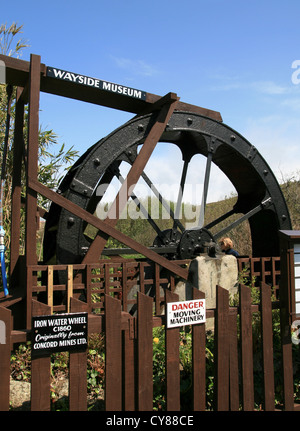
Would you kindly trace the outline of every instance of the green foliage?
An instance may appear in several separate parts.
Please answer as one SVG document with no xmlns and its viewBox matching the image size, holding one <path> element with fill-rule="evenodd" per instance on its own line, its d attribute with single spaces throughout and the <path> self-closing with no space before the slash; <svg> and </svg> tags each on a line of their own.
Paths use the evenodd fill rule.
<svg viewBox="0 0 300 431">
<path fill-rule="evenodd" d="M 90 409 L 92 409 L 96 401 L 103 397 L 105 377 L 105 352 L 104 337 L 93 333 L 89 338 L 87 361 L 87 384 Z M 166 409 L 166 395 L 165 356 L 165 327 L 153 328 L 153 410 L 160 411 Z M 180 388 L 181 410 L 188 411 L 192 409 L 192 338 L 189 326 L 185 330 L 180 330 L 179 356 L 180 360 Z M 253 351 L 255 409 L 260 410 L 264 408 L 263 379 L 261 333 L 261 323 L 259 315 L 253 317 Z M 58 400 L 57 382 L 62 378 L 68 378 L 68 365 L 69 355 L 66 351 L 51 355 L 51 397 L 53 410 L 68 410 L 68 403 L 65 398 Z M 273 350 L 274 364 L 275 398 L 276 407 L 280 407 L 283 403 L 283 386 L 281 341 L 279 317 L 279 310 L 273 310 Z M 18 346 L 11 356 L 11 375 L 13 379 L 21 381 L 30 381 L 31 375 L 31 355 L 30 342 Z M 214 410 L 214 380 L 215 370 L 214 337 L 212 333 L 206 332 L 206 410 Z M 294 381 L 295 401 L 300 401 L 300 378 L 299 373 L 300 367 L 299 346 L 293 344 L 293 361 Z M 241 376 L 239 378 L 241 384 Z"/>
<path fill-rule="evenodd" d="M 79 152 L 72 148 L 66 149 L 64 143 L 59 143 L 58 137 L 53 130 L 47 130 L 40 128 L 39 133 L 38 176 L 38 180 L 49 188 L 53 189 L 57 188 L 63 174 L 73 163 Z M 6 163 L 5 184 L 3 202 L 3 216 L 5 233 L 6 257 L 9 261 L 9 254 L 10 234 L 12 178 L 14 162 L 13 158 L 14 130 L 14 124 L 16 104 L 15 99 L 16 89 L 13 90 L 11 109 L 11 115 Z M 14 23 L 12 25 L 2 24 L 0 27 L 0 47 L 1 53 L 7 55 L 15 57 L 19 57 L 28 45 L 22 38 L 17 39 L 22 31 L 22 27 Z M 0 151 L 3 156 L 6 127 L 7 103 L 7 98 L 6 87 L 0 84 Z M 20 252 L 23 255 L 25 247 L 24 241 L 25 223 L 25 211 L 22 207 L 20 223 L 21 227 Z M 23 134 L 25 142 L 25 152 L 27 148 L 27 130 L 28 108 L 29 107 L 25 106 L 24 120 L 25 119 Z M 26 194 L 26 185 L 25 170 L 23 165 L 21 176 L 21 192 L 23 198 Z M 38 195 L 38 205 L 47 210 L 49 203 L 44 197 Z"/>
<path fill-rule="evenodd" d="M 166 406 L 166 401 L 165 382 L 166 384 L 165 375 L 165 346 L 164 327 L 153 328 L 153 410 L 165 410 Z"/>
<path fill-rule="evenodd" d="M 11 376 L 14 380 L 21 381 L 29 381 L 31 376 L 31 354 L 30 343 L 25 344 L 20 344 L 16 350 L 12 353 L 11 358 Z"/>
<path fill-rule="evenodd" d="M 142 213 L 137 210 L 134 212 L 135 218 L 126 216 L 126 211 L 133 211 L 134 205 L 133 201 L 129 201 L 127 208 L 118 222 L 116 228 L 145 246 L 151 246 L 157 234 L 151 226 L 148 220 L 143 217 Z M 300 181 L 299 174 L 294 174 L 281 185 L 282 190 L 288 206 L 292 222 L 293 229 L 300 229 Z M 239 251 L 240 255 L 251 256 L 252 252 L 251 232 L 248 221 L 244 221 L 228 233 L 233 241 L 235 248 Z M 236 202 L 238 196 L 232 195 L 230 196 L 225 196 L 224 199 L 217 202 L 207 204 L 205 215 L 205 224 L 209 223 L 232 209 Z M 173 220 L 165 213 L 161 204 L 153 199 L 148 198 L 140 199 L 141 204 L 148 210 L 150 216 L 155 215 L 159 215 L 159 219 L 154 217 L 156 223 L 162 231 L 173 227 Z M 213 234 L 224 228 L 241 216 L 241 214 L 234 214 L 226 220 L 211 228 L 212 235 Z M 107 246 L 113 248 L 121 248 L 125 246 L 112 238 L 111 237 L 108 241 Z M 86 229 L 90 232 L 89 236 L 93 238 L 97 231 L 90 226 Z M 186 224 L 185 212 L 182 208 L 182 216 L 180 220 L 185 227 Z M 175 202 L 169 202 L 171 209 L 175 208 Z M 199 213 L 194 207 L 192 212 Z M 107 211 L 107 206 L 104 212 L 104 215 Z"/>
<path fill-rule="evenodd" d="M 153 329 L 153 410 L 166 410 L 166 390 L 165 361 L 165 327 L 161 326 Z M 180 331 L 179 351 L 180 369 L 180 394 L 181 410 L 192 410 L 192 335 L 189 326 L 185 330 Z M 207 332 L 206 349 L 206 406 L 209 411 L 213 408 L 213 403 L 214 369 L 213 336 Z"/>
<path fill-rule="evenodd" d="M 281 186 L 290 214 L 291 218 L 292 226 L 294 230 L 300 230 L 300 171 L 295 173 L 291 173 L 289 177 L 284 179 Z"/>
<path fill-rule="evenodd" d="M 88 363 L 87 372 L 87 376 L 88 392 L 93 396 L 99 396 L 100 392 L 104 385 L 105 369 L 105 355 L 104 340 L 104 336 L 100 336 L 96 334 L 94 334 L 89 337 Z"/>
<path fill-rule="evenodd" d="M 93 405 L 96 399 L 103 393 L 105 373 L 105 355 L 104 336 L 93 334 L 89 337 L 88 345 L 87 360 L 87 385 L 89 404 Z M 68 410 L 68 401 L 65 397 L 58 399 L 58 390 L 59 382 L 68 378 L 69 371 L 68 367 L 69 361 L 69 352 L 59 352 L 51 355 L 50 369 L 51 407 L 52 410 Z M 19 344 L 11 354 L 11 377 L 15 380 L 29 382 L 31 381 L 31 342 Z"/>
<path fill-rule="evenodd" d="M 15 36 L 19 35 L 22 31 L 23 25 L 19 26 L 17 23 L 13 23 L 9 26 L 5 23 L 0 26 L 0 44 L 1 54 L 14 57 L 19 57 L 22 53 L 23 49 L 28 47 L 27 41 L 21 38 L 16 41 Z"/>
</svg>

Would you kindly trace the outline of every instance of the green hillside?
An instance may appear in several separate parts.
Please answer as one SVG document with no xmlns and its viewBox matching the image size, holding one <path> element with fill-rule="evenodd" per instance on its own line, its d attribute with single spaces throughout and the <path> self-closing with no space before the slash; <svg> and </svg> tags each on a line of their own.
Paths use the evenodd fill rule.
<svg viewBox="0 0 300 431">
<path fill-rule="evenodd" d="M 140 243 L 147 246 L 151 246 L 157 235 L 147 219 L 143 218 L 142 213 L 138 210 L 132 201 L 123 214 L 117 224 L 117 229 L 128 235 Z M 300 229 L 300 182 L 298 178 L 293 177 L 281 185 L 289 210 L 292 222 L 293 229 Z M 251 255 L 251 239 L 248 221 L 246 221 L 235 228 L 231 230 L 229 234 L 233 241 L 236 248 L 241 255 Z M 173 220 L 162 207 L 160 203 L 154 202 L 150 198 L 146 198 L 140 202 L 148 211 L 150 215 L 155 214 L 154 220 L 161 230 L 169 229 L 173 227 Z M 230 196 L 220 201 L 207 204 L 205 216 L 205 225 L 214 220 L 231 209 L 236 200 L 236 196 Z M 183 225 L 187 227 L 187 223 L 194 224 L 196 217 L 192 219 L 191 215 L 199 214 L 200 208 L 190 205 L 189 209 L 186 205 L 182 210 L 182 216 L 180 219 Z M 215 233 L 240 216 L 238 214 L 232 216 L 224 222 L 220 223 L 211 229 L 211 234 Z M 110 238 L 108 242 L 108 246 L 114 248 L 124 247 L 114 239 Z M 86 232 L 92 239 L 96 232 L 92 226 L 88 226 Z M 170 207 L 174 212 L 174 203 L 170 202 Z M 108 210 L 106 207 L 104 212 Z"/>
</svg>

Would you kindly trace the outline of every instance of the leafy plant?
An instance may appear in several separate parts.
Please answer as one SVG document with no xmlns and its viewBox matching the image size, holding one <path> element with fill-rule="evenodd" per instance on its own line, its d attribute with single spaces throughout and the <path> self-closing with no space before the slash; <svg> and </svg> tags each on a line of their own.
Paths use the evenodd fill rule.
<svg viewBox="0 0 300 431">
<path fill-rule="evenodd" d="M 31 355 L 30 342 L 25 344 L 20 344 L 15 351 L 11 354 L 11 376 L 14 380 L 23 381 L 30 381 L 31 373 Z"/>
</svg>

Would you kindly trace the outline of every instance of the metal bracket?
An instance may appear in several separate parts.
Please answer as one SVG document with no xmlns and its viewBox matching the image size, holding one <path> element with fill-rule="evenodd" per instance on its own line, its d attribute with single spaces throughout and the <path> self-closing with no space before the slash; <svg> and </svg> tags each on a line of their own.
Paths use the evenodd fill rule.
<svg viewBox="0 0 300 431">
<path fill-rule="evenodd" d="M 85 184 L 78 180 L 79 179 L 74 178 L 72 181 L 71 185 L 71 189 L 75 192 L 82 195 L 87 197 L 91 197 L 93 193 L 94 190 L 89 186 Z"/>
</svg>

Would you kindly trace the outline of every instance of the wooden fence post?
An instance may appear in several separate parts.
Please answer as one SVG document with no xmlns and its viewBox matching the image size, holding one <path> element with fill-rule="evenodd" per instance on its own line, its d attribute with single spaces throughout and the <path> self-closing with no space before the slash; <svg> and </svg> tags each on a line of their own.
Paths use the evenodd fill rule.
<svg viewBox="0 0 300 431">
<path fill-rule="evenodd" d="M 82 352 L 70 352 L 69 355 L 69 411 L 83 411 L 87 410 L 87 351 Z M 88 312 L 88 304 L 74 298 L 70 297 L 70 313 L 84 312 Z"/>
<path fill-rule="evenodd" d="M 192 371 L 193 393 L 193 411 L 204 411 L 206 404 L 206 353 L 205 349 L 206 345 L 205 323 L 192 325 Z M 193 299 L 205 299 L 205 293 L 193 287 Z"/>
<path fill-rule="evenodd" d="M 0 306 L 0 411 L 9 411 L 10 384 L 10 366 L 11 344 L 11 310 Z"/>
<path fill-rule="evenodd" d="M 67 268 L 67 312 L 70 312 L 70 305 L 71 299 L 73 296 L 73 265 L 68 265 Z M 87 311 L 86 309 L 85 311 Z"/>
<path fill-rule="evenodd" d="M 230 398 L 229 407 L 231 411 L 238 411 L 240 406 L 239 389 L 239 375 L 238 352 L 238 347 L 237 324 L 237 309 L 233 310 L 230 310 L 228 317 L 229 343 L 229 392 Z"/>
<path fill-rule="evenodd" d="M 180 328 L 175 327 L 175 328 L 166 329 L 165 332 L 166 358 L 166 382 L 167 396 L 166 394 L 167 402 L 167 411 L 180 411 L 180 381 L 179 358 L 179 340 Z M 165 304 L 178 301 L 179 299 L 178 295 L 166 289 L 165 294 Z"/>
<path fill-rule="evenodd" d="M 244 410 L 249 411 L 254 410 L 254 393 L 253 370 L 253 358 L 252 325 L 251 296 L 251 289 L 244 285 L 239 285 L 240 295 L 240 304 L 241 326 L 241 346 L 242 368 L 242 384 L 243 406 Z"/>
<path fill-rule="evenodd" d="M 49 265 L 47 271 L 47 305 L 52 308 L 50 314 L 54 313 L 53 312 L 53 265 Z"/>
<path fill-rule="evenodd" d="M 274 410 L 275 406 L 274 372 L 273 355 L 273 332 L 272 315 L 271 292 L 271 287 L 265 284 L 266 283 L 261 283 L 261 314 L 262 336 L 263 363 L 264 381 L 264 395 L 265 403 L 264 407 L 266 411 Z"/>
<path fill-rule="evenodd" d="M 229 294 L 228 290 L 224 289 L 220 286 L 217 285 L 216 290 L 216 325 L 215 329 L 216 351 L 216 394 L 215 398 L 216 406 L 216 410 L 229 410 L 229 342 L 228 325 L 229 303 Z"/>
<path fill-rule="evenodd" d="M 39 358 L 32 358 L 31 373 L 31 411 L 50 411 L 50 353 L 48 356 Z M 47 305 L 41 303 L 35 300 L 32 300 L 32 315 L 34 316 L 51 315 L 51 307 Z"/>
<path fill-rule="evenodd" d="M 109 295 L 105 295 L 105 373 L 105 411 L 122 411 L 122 351 L 121 316 L 121 303 L 119 300 L 115 299 Z M 108 280 L 106 277 L 106 286 L 108 286 Z M 108 268 L 107 263 L 105 268 Z"/>
<path fill-rule="evenodd" d="M 137 377 L 138 391 L 138 411 L 153 411 L 153 324 L 152 320 L 153 310 L 153 298 L 139 292 L 138 293 L 138 313 L 137 322 L 138 362 L 138 373 Z"/>
<path fill-rule="evenodd" d="M 136 356 L 135 354 L 136 350 L 135 325 L 136 319 L 133 317 L 128 315 L 128 328 L 123 331 L 123 354 L 122 358 L 123 362 L 123 407 L 124 411 L 136 411 L 136 390 L 135 392 L 136 384 L 135 362 Z"/>
</svg>

